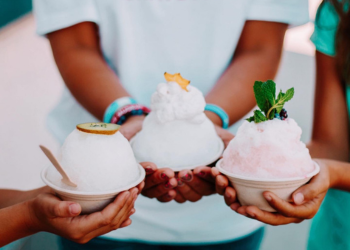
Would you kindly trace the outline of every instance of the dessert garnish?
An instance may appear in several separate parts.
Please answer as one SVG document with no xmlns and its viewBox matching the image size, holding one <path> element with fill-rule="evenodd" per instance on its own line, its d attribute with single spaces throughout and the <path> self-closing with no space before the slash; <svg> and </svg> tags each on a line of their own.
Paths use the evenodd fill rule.
<svg viewBox="0 0 350 250">
<path fill-rule="evenodd" d="M 183 78 L 180 73 L 170 74 L 166 72 L 164 74 L 165 79 L 169 82 L 174 82 L 178 83 L 180 87 L 188 92 L 187 86 L 190 84 L 190 81 L 186 79 Z"/>
<path fill-rule="evenodd" d="M 116 124 L 112 124 L 108 123 L 96 122 L 98 123 L 87 123 L 79 124 L 75 127 L 79 130 L 83 132 L 95 134 L 114 135 L 120 128 L 120 126 Z"/>
<path fill-rule="evenodd" d="M 285 120 L 288 116 L 287 111 L 283 108 L 285 103 L 289 101 L 293 98 L 294 94 L 294 88 L 288 89 L 284 94 L 281 89 L 276 99 L 276 83 L 270 79 L 265 82 L 259 81 L 255 81 L 254 86 L 254 92 L 256 101 L 258 106 L 260 110 L 255 110 L 254 115 L 246 120 L 250 122 L 260 123 L 265 121 L 272 120 L 275 118 L 282 120 Z"/>
</svg>

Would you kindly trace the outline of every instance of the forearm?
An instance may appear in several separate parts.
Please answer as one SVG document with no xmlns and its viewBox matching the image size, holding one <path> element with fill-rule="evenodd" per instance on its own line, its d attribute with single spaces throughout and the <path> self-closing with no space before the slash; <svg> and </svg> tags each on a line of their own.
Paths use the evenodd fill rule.
<svg viewBox="0 0 350 250">
<path fill-rule="evenodd" d="M 31 199 L 42 193 L 46 192 L 50 192 L 50 188 L 46 186 L 40 188 L 32 190 L 26 191 L 13 190 L 1 189 L 0 192 L 0 209 L 3 208 L 11 206 Z"/>
<path fill-rule="evenodd" d="M 129 96 L 126 90 L 124 89 L 115 73 L 111 70 L 98 51 L 85 48 L 73 48 L 63 51 L 54 51 L 55 60 L 65 83 L 73 95 L 82 106 L 97 118 L 101 120 L 106 109 L 113 101 L 120 97 Z"/>
<path fill-rule="evenodd" d="M 28 216 L 28 206 L 27 202 L 23 202 L 6 208 L 0 209 L 0 247 L 10 243 L 16 240 L 30 235 L 36 233 L 35 231 L 30 229 L 30 220 Z"/>
<path fill-rule="evenodd" d="M 206 97 L 206 102 L 218 105 L 226 111 L 230 118 L 230 125 L 236 122 L 253 109 L 255 105 L 255 101 L 253 89 L 253 83 L 257 80 L 263 80 L 272 79 L 275 77 L 280 59 L 278 55 L 263 48 L 255 51 L 247 51 L 235 56 L 231 64 L 220 78 L 213 88 Z M 208 114 L 209 118 L 215 119 L 215 116 Z M 220 122 L 220 120 L 214 120 L 215 123 Z"/>
<path fill-rule="evenodd" d="M 331 179 L 331 188 L 339 189 L 342 190 L 350 192 L 350 164 L 346 162 L 345 162 L 326 160 L 325 162 L 329 170 Z"/>
<path fill-rule="evenodd" d="M 255 101 L 253 89 L 254 82 L 258 80 L 263 81 L 274 78 L 277 72 L 282 52 L 283 46 L 284 35 L 288 25 L 283 23 L 256 21 L 251 21 L 246 22 L 232 60 L 229 66 L 206 97 L 207 103 L 216 104 L 225 110 L 229 116 L 230 124 L 234 123 L 246 115 L 255 105 Z M 207 112 L 209 117 L 215 123 L 222 122 L 212 113 Z"/>
</svg>

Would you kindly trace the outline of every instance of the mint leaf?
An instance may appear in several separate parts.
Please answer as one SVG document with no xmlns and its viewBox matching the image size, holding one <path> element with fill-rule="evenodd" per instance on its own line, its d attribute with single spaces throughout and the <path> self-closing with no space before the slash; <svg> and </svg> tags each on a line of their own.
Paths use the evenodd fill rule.
<svg viewBox="0 0 350 250">
<path fill-rule="evenodd" d="M 292 89 L 288 89 L 285 94 L 281 92 L 280 93 L 278 96 L 277 102 L 276 105 L 276 112 L 279 113 L 280 113 L 283 108 L 284 104 L 292 99 L 294 95 L 294 88 L 290 88 Z"/>
<path fill-rule="evenodd" d="M 269 102 L 272 107 L 275 103 L 276 89 L 276 84 L 271 80 L 267 80 L 267 81 L 263 83 L 262 87 L 264 91 L 265 95 L 265 97 Z"/>
<path fill-rule="evenodd" d="M 248 122 L 253 122 L 255 120 L 254 117 L 255 116 L 252 116 L 246 119 Z"/>
<path fill-rule="evenodd" d="M 269 102 L 265 97 L 265 92 L 263 88 L 263 85 L 264 83 L 260 81 L 255 81 L 253 89 L 254 89 L 255 98 L 257 103 L 257 105 L 263 112 L 267 112 L 269 110 L 270 106 Z"/>
<path fill-rule="evenodd" d="M 263 113 L 259 110 L 255 110 L 254 113 L 254 119 L 255 123 L 259 123 L 265 121 L 267 121 L 268 120 Z"/>
</svg>

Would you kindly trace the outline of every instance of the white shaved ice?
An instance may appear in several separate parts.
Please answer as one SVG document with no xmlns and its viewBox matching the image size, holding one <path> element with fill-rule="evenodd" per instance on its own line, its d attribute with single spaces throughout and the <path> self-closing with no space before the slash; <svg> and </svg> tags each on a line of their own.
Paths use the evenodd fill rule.
<svg viewBox="0 0 350 250">
<path fill-rule="evenodd" d="M 177 170 L 191 166 L 196 166 L 205 162 L 215 161 L 214 157 L 217 155 L 220 148 L 220 139 L 217 135 L 213 123 L 204 115 L 205 102 L 203 94 L 196 87 L 188 86 L 188 92 L 184 90 L 175 82 L 159 84 L 156 92 L 152 95 L 151 106 L 152 112 L 145 118 L 142 129 L 134 138 L 132 145 L 136 158 L 140 162 L 146 161 L 153 162 L 160 168 L 167 167 Z"/>
<path fill-rule="evenodd" d="M 73 182 L 77 184 L 76 188 L 68 186 L 61 181 L 62 177 L 53 166 L 50 166 L 47 173 L 47 179 L 54 184 L 60 187 L 71 190 L 91 192 L 107 191 L 124 187 L 137 179 L 141 174 L 129 143 L 125 137 L 119 132 L 112 135 L 107 135 L 86 133 L 75 129 L 66 139 L 61 149 L 61 154 L 59 158 L 60 163 L 67 173 Z"/>
<path fill-rule="evenodd" d="M 308 150 L 303 142 L 300 141 L 302 130 L 293 119 L 289 118 L 284 121 L 277 119 L 270 120 L 265 122 L 257 123 L 245 121 L 238 130 L 235 137 L 229 144 L 223 155 L 223 162 L 222 167 L 227 171 L 240 176 L 259 178 L 265 179 L 284 178 L 301 177 L 313 171 L 315 167 Z"/>
</svg>

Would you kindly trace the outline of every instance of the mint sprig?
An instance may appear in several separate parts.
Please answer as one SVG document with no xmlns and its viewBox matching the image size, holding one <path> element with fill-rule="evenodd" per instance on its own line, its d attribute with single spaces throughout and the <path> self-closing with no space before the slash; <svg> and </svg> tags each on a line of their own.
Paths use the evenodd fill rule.
<svg viewBox="0 0 350 250">
<path fill-rule="evenodd" d="M 294 95 L 294 88 L 289 89 L 284 93 L 280 91 L 276 100 L 276 83 L 271 80 L 267 80 L 266 82 L 256 81 L 253 86 L 256 101 L 258 106 L 260 110 L 255 110 L 254 115 L 246 120 L 252 122 L 258 123 L 274 119 L 276 113 L 278 114 L 282 111 L 284 104 L 292 99 Z"/>
</svg>

